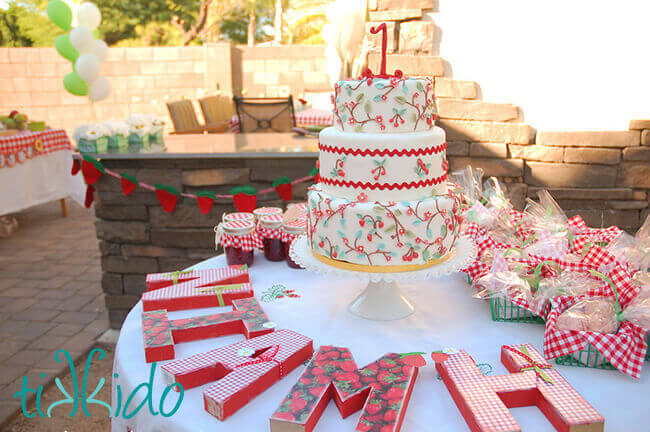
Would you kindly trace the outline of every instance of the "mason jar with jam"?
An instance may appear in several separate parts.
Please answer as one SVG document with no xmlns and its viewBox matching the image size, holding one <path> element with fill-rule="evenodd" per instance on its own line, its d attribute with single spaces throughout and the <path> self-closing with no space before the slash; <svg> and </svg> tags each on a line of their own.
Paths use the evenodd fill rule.
<svg viewBox="0 0 650 432">
<path fill-rule="evenodd" d="M 264 249 L 264 255 L 267 260 L 277 262 L 285 259 L 284 250 L 281 241 L 281 236 L 282 216 L 279 214 L 272 214 L 270 215 L 265 215 L 260 217 L 257 227 L 257 233 Z"/>
<path fill-rule="evenodd" d="M 261 207 L 254 210 L 253 213 L 257 221 L 258 221 L 264 216 L 276 215 L 280 215 L 280 217 L 283 213 L 283 209 L 276 207 Z"/>
<path fill-rule="evenodd" d="M 292 242 L 298 237 L 306 233 L 307 222 L 306 218 L 299 218 L 283 223 L 281 237 L 282 243 L 286 258 L 286 262 L 290 268 L 299 269 L 303 268 L 295 262 L 291 257 L 289 252 Z"/>
<path fill-rule="evenodd" d="M 221 244 L 224 248 L 228 265 L 246 264 L 250 267 L 254 262 L 254 251 L 260 244 L 255 229 L 255 225 L 252 221 L 242 220 L 237 220 L 220 223 L 215 229 L 216 233 L 216 244 Z"/>
</svg>

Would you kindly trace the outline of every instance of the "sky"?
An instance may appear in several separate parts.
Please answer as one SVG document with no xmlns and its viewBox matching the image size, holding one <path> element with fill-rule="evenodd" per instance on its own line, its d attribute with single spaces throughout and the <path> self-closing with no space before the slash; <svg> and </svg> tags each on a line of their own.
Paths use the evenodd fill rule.
<svg viewBox="0 0 650 432">
<path fill-rule="evenodd" d="M 8 1 L 6 0 L 0 0 L 0 9 L 7 9 L 8 5 Z"/>
</svg>

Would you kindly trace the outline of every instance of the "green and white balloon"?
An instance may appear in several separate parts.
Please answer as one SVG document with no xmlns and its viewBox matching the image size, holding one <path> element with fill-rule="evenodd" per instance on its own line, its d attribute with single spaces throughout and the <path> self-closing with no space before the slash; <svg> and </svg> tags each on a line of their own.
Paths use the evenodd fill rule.
<svg viewBox="0 0 650 432">
<path fill-rule="evenodd" d="M 73 66 L 73 71 L 65 76 L 63 80 L 64 88 L 73 95 L 84 96 L 88 95 L 92 101 L 99 101 L 104 99 L 110 94 L 111 88 L 110 81 L 105 77 L 100 75 L 100 64 L 107 57 L 108 47 L 104 41 L 97 38 L 99 34 L 98 27 L 101 22 L 101 13 L 98 7 L 92 2 L 84 2 L 76 9 L 76 20 L 73 19 L 73 13 L 69 6 L 61 0 L 50 0 L 47 6 L 47 14 L 56 25 L 65 30 L 70 30 L 69 34 L 62 34 L 56 38 L 55 45 L 57 52 L 63 57 L 72 62 Z M 76 21 L 76 27 L 72 28 L 72 22 Z"/>
</svg>

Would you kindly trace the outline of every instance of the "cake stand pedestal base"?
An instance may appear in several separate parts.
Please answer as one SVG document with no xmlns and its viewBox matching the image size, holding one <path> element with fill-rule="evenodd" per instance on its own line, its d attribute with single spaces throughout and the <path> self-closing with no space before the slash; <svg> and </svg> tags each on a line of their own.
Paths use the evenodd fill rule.
<svg viewBox="0 0 650 432">
<path fill-rule="evenodd" d="M 348 307 L 349 312 L 366 319 L 383 321 L 398 320 L 409 316 L 415 311 L 415 304 L 400 289 L 400 283 L 415 282 L 409 286 L 415 289 L 427 289 L 426 283 L 419 283 L 456 272 L 472 263 L 477 257 L 477 248 L 473 240 L 463 234 L 459 237 L 454 248 L 447 259 L 436 265 L 413 271 L 385 273 L 363 272 L 339 268 L 325 263 L 315 257 L 310 246 L 306 234 L 292 241 L 290 249 L 290 257 L 306 270 L 336 278 L 344 277 L 360 279 L 368 282 L 366 287 L 352 302 Z"/>
<path fill-rule="evenodd" d="M 360 317 L 372 320 L 381 320 L 385 321 L 402 319 L 412 314 L 415 309 L 413 303 L 406 294 L 401 291 L 396 281 L 389 281 L 382 280 L 378 281 L 370 281 L 364 290 L 351 303 L 348 308 L 352 313 Z"/>
</svg>

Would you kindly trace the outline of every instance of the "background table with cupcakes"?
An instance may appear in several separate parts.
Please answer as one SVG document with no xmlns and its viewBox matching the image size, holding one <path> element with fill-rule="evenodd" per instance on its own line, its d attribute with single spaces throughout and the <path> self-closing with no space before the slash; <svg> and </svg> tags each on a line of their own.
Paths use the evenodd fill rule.
<svg viewBox="0 0 650 432">
<path fill-rule="evenodd" d="M 36 132 L 28 131 L 0 136 L 0 215 L 17 212 L 32 206 L 56 200 L 64 199 L 69 196 L 79 202 L 83 202 L 85 187 L 80 176 L 71 176 L 72 160 L 72 147 L 65 130 L 54 129 Z"/>
</svg>

